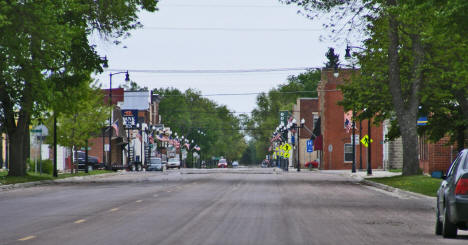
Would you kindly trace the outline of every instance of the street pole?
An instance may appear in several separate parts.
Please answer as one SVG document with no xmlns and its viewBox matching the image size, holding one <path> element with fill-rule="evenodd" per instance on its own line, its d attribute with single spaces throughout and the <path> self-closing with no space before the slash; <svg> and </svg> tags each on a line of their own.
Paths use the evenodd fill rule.
<svg viewBox="0 0 468 245">
<path fill-rule="evenodd" d="M 299 159 L 300 155 L 299 153 L 300 149 L 300 129 L 301 127 L 296 128 L 298 129 L 297 134 L 297 140 L 296 138 L 297 142 L 297 172 L 300 172 L 301 170 L 300 161 L 300 157 Z"/>
<path fill-rule="evenodd" d="M 54 112 L 54 129 L 53 127 L 54 135 L 53 142 L 54 146 L 54 150 L 53 155 L 54 153 L 53 171 L 53 177 L 58 177 L 57 168 L 57 119 L 56 112 Z"/>
<path fill-rule="evenodd" d="M 368 121 L 368 135 L 369 139 L 368 148 L 368 162 L 367 171 L 367 175 L 372 175 L 371 157 L 371 118 L 369 118 Z"/>
<path fill-rule="evenodd" d="M 359 144 L 360 159 L 359 162 L 359 170 L 363 170 L 362 159 L 362 144 Z M 363 121 L 359 120 L 359 127 L 360 125 L 359 132 L 359 139 L 362 139 L 362 122 Z"/>
<path fill-rule="evenodd" d="M 112 155 L 111 145 L 112 129 L 112 115 L 113 111 L 112 106 L 112 73 L 109 73 L 110 78 L 109 97 L 110 114 L 109 121 L 109 138 L 108 136 L 109 144 L 109 152 L 108 165 L 108 169 L 111 170 L 112 168 L 112 161 L 111 163 Z"/>
<path fill-rule="evenodd" d="M 356 165 L 355 148 L 355 122 L 353 117 L 352 126 L 352 153 L 353 157 L 352 164 L 352 173 L 356 173 Z"/>
</svg>

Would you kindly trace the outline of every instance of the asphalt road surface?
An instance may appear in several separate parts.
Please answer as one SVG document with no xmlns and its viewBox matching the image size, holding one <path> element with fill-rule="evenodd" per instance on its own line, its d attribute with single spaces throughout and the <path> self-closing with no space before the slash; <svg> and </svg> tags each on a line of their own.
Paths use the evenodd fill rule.
<svg viewBox="0 0 468 245">
<path fill-rule="evenodd" d="M 129 173 L 88 181 L 83 181 L 9 190 L 0 192 L 0 244 L 73 244 L 77 245 L 126 244 L 177 244 L 209 245 L 228 244 L 238 245 L 249 244 L 423 244 L 468 244 L 468 233 L 464 232 L 456 239 L 445 239 L 434 235 L 434 217 L 433 202 L 426 198 L 395 194 L 361 185 L 354 180 L 339 175 L 305 171 L 298 173 L 278 174 L 270 172 L 214 173 L 181 174 L 177 169 L 163 174 L 151 172 Z"/>
</svg>

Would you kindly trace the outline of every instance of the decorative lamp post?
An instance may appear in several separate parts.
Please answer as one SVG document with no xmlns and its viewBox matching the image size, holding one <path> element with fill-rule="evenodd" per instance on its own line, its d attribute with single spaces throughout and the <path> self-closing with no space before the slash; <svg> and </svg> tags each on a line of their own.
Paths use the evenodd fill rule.
<svg viewBox="0 0 468 245">
<path fill-rule="evenodd" d="M 111 108 L 109 120 L 109 153 L 108 168 L 111 169 L 112 167 L 112 160 L 111 162 L 112 156 L 111 144 L 112 132 L 112 116 L 113 112 L 112 105 L 112 76 L 114 75 L 121 74 L 125 74 L 125 80 L 126 82 L 130 81 L 129 75 L 128 71 L 123 72 L 109 73 L 110 80 L 109 95 L 109 105 Z"/>
</svg>

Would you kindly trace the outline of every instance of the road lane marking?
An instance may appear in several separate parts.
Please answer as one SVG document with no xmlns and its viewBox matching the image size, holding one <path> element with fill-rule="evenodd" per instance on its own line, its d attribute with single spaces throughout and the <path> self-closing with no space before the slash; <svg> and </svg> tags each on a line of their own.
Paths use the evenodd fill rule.
<svg viewBox="0 0 468 245">
<path fill-rule="evenodd" d="M 36 236 L 32 235 L 30 236 L 28 236 L 18 239 L 18 241 L 25 241 L 30 240 L 36 238 Z"/>
<path fill-rule="evenodd" d="M 138 200 L 135 202 L 140 203 L 144 200 Z"/>
<path fill-rule="evenodd" d="M 78 224 L 83 223 L 87 220 L 83 219 L 81 219 L 76 221 L 73 223 Z"/>
<path fill-rule="evenodd" d="M 167 190 L 168 193 L 172 192 L 170 191 L 172 190 Z"/>
<path fill-rule="evenodd" d="M 152 196 L 157 197 L 159 196 L 156 194 Z"/>
<path fill-rule="evenodd" d="M 108 211 L 113 212 L 120 210 L 119 209 L 119 208 L 113 208 Z"/>
</svg>

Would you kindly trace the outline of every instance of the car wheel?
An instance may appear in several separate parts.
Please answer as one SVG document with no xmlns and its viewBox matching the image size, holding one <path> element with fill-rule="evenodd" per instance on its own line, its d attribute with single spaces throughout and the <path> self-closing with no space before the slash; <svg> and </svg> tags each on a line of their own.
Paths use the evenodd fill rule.
<svg viewBox="0 0 468 245">
<path fill-rule="evenodd" d="M 449 209 L 446 207 L 444 207 L 444 215 L 442 227 L 442 234 L 444 238 L 455 238 L 457 235 L 457 229 L 456 225 L 449 221 Z"/>
<path fill-rule="evenodd" d="M 437 235 L 442 235 L 443 224 L 442 223 L 440 220 L 440 213 L 439 208 L 437 208 L 436 215 L 435 233 Z"/>
</svg>

